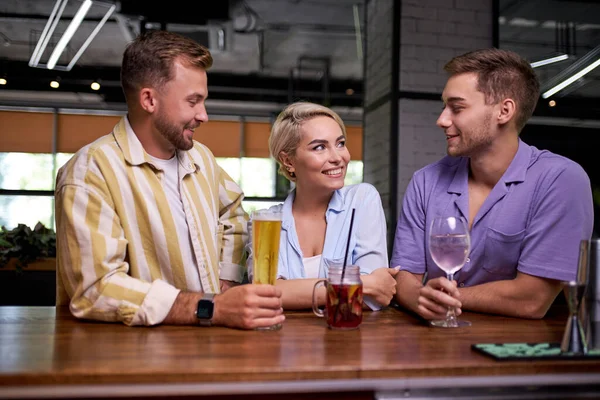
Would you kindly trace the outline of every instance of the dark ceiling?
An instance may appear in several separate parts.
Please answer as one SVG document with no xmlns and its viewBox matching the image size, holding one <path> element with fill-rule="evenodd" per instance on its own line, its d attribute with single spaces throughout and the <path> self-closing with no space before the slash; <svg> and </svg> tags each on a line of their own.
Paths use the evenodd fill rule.
<svg viewBox="0 0 600 400">
<path fill-rule="evenodd" d="M 174 0 L 154 5 L 140 0 L 96 1 L 59 61 L 58 66 L 66 66 L 112 3 L 118 7 L 70 72 L 29 67 L 28 62 L 55 4 L 56 0 L 1 0 L 0 5 L 0 74 L 9 81 L 0 91 L 0 103 L 21 104 L 47 102 L 76 103 L 83 107 L 109 108 L 113 105 L 122 105 L 123 97 L 119 83 L 119 69 L 122 53 L 128 41 L 144 29 L 167 29 L 193 37 L 210 48 L 215 61 L 209 76 L 209 91 L 212 100 L 247 101 L 284 104 L 299 97 L 341 107 L 356 108 L 362 107 L 362 58 L 360 40 L 364 38 L 364 0 L 224 0 L 211 2 Z M 532 62 L 566 52 L 568 60 L 536 69 L 545 91 L 552 86 L 553 81 L 570 69 L 581 69 L 600 56 L 600 22 L 600 1 L 580 0 L 498 0 L 498 47 L 515 50 Z M 545 115 L 600 119 L 600 67 L 552 97 L 559 106 L 550 109 L 547 99 L 540 101 L 536 115 Z M 42 58 L 46 59 L 83 0 L 70 0 Z M 60 89 L 54 90 L 49 87 L 49 81 L 60 77 Z M 101 83 L 101 89 L 95 93 L 89 86 L 95 79 Z"/>
<path fill-rule="evenodd" d="M 13 104 L 35 101 L 30 94 L 34 91 L 51 91 L 50 80 L 60 77 L 60 93 L 80 93 L 80 102 L 96 106 L 123 103 L 119 81 L 119 70 L 122 53 L 127 43 L 140 32 L 149 29 L 167 29 L 192 37 L 211 49 L 214 60 L 209 76 L 210 99 L 285 103 L 297 97 L 343 107 L 360 107 L 362 103 L 362 60 L 357 52 L 356 40 L 362 33 L 363 7 L 358 0 L 247 0 L 213 1 L 209 8 L 204 1 L 169 0 L 169 5 L 131 0 L 116 2 L 117 9 L 90 44 L 71 71 L 60 71 L 59 66 L 66 66 L 104 15 L 112 1 L 95 2 L 54 69 L 28 67 L 28 62 L 56 2 L 52 0 L 3 0 L 0 5 L 0 73 L 6 76 L 9 84 L 2 88 L 5 95 Z M 40 62 L 44 64 L 54 46 L 83 1 L 70 0 Z M 89 88 L 93 80 L 101 82 L 101 88 L 97 93 Z M 10 90 L 22 92 L 6 94 Z"/>
</svg>

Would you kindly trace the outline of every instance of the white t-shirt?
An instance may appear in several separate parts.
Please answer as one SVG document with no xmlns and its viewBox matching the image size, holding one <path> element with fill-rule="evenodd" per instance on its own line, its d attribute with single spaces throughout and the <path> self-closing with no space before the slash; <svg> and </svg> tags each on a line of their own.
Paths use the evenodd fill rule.
<svg viewBox="0 0 600 400">
<path fill-rule="evenodd" d="M 168 160 L 159 159 L 148 154 L 154 164 L 163 170 L 161 181 L 167 199 L 169 204 L 170 210 L 176 225 L 176 229 L 184 264 L 183 267 L 186 275 L 187 291 L 202 291 L 202 287 L 198 269 L 198 265 L 193 250 L 191 240 L 182 202 L 179 181 L 180 181 L 178 160 L 177 155 Z"/>
<path fill-rule="evenodd" d="M 303 263 L 305 271 L 305 278 L 319 278 L 319 269 L 322 255 L 316 255 L 316 256 L 305 258 L 303 258 Z"/>
</svg>

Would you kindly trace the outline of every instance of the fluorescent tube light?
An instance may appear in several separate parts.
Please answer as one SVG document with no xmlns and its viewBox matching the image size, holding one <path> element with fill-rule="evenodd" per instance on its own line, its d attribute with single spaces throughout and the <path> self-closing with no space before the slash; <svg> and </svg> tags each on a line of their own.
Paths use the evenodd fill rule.
<svg viewBox="0 0 600 400">
<path fill-rule="evenodd" d="M 116 5 L 112 5 L 102 19 L 97 25 L 70 62 L 67 67 L 67 70 L 71 70 L 80 57 L 103 26 L 116 8 Z"/>
<path fill-rule="evenodd" d="M 54 69 L 55 66 L 60 56 L 64 50 L 66 46 L 71 39 L 85 17 L 88 11 L 92 4 L 92 0 L 85 0 L 73 18 L 67 29 L 57 44 L 52 53 L 47 64 L 47 69 Z"/>
<path fill-rule="evenodd" d="M 570 57 L 566 54 L 562 54 L 562 55 L 557 56 L 541 60 L 530 64 L 532 68 L 536 68 L 542 66 L 566 60 Z"/>
<path fill-rule="evenodd" d="M 545 99 L 551 96 L 561 90 L 570 85 L 590 72 L 600 65 L 600 58 L 595 61 L 583 69 L 552 88 L 542 94 L 542 97 Z"/>
<path fill-rule="evenodd" d="M 53 33 L 59 21 L 63 11 L 67 3 L 67 0 L 57 0 L 57 1 L 49 18 L 34 50 L 31 58 L 29 62 L 29 67 L 36 67 L 38 64 L 41 57 L 44 52 L 49 40 Z"/>
</svg>

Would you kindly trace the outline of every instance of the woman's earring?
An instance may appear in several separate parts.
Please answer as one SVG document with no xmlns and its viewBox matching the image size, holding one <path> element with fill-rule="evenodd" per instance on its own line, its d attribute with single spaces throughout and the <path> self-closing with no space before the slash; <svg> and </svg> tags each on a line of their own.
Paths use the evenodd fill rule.
<svg viewBox="0 0 600 400">
<path fill-rule="evenodd" d="M 288 172 L 291 177 L 295 177 L 295 171 L 294 173 L 291 169 L 291 167 L 286 167 L 286 168 Z"/>
</svg>

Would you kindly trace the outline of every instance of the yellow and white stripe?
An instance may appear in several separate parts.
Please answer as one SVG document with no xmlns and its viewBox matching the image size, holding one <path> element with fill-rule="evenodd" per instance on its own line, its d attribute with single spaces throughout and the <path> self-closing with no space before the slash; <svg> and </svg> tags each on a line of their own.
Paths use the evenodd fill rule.
<svg viewBox="0 0 600 400">
<path fill-rule="evenodd" d="M 192 150 L 178 152 L 181 195 L 193 250 L 197 263 L 200 282 L 189 282 L 191 274 L 186 274 L 186 267 L 194 260 L 184 260 L 178 241 L 187 239 L 178 236 L 175 221 L 161 183 L 162 170 L 153 163 L 124 117 L 115 127 L 113 132 L 84 147 L 58 172 L 56 188 L 57 260 L 57 305 L 69 302 L 72 313 L 77 317 L 107 321 L 121 321 L 129 325 L 151 325 L 163 322 L 180 290 L 202 287 L 203 291 L 216 293 L 220 291 L 219 279 L 241 281 L 244 272 L 241 263 L 247 235 L 247 215 L 242 208 L 243 193 L 236 183 L 219 167 L 209 149 L 197 142 Z"/>
</svg>

